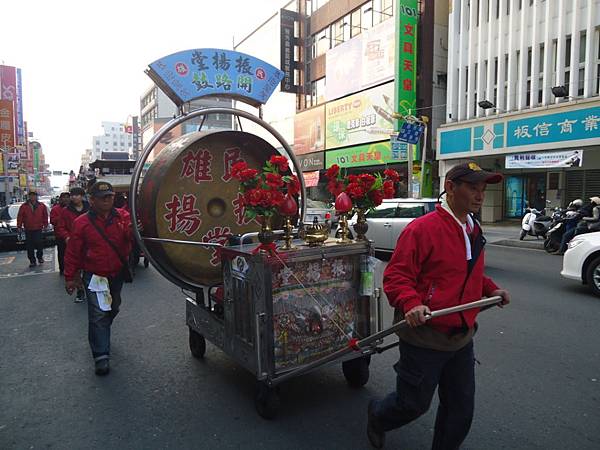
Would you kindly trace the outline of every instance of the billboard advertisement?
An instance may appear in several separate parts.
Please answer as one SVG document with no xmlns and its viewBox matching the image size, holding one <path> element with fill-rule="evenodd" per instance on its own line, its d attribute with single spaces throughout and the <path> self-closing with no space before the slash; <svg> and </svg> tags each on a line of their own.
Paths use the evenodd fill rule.
<svg viewBox="0 0 600 450">
<path fill-rule="evenodd" d="M 327 52 L 326 57 L 326 74 L 327 86 L 325 94 L 327 102 L 347 95 L 362 90 L 361 72 L 362 62 L 361 58 L 362 48 L 362 35 L 361 35 L 335 47 Z"/>
<path fill-rule="evenodd" d="M 509 155 L 505 156 L 505 169 L 511 169 L 555 168 L 574 167 L 581 167 L 583 158 L 583 150 L 574 150 L 558 152 L 546 152 Z"/>
<path fill-rule="evenodd" d="M 304 111 L 295 115 L 294 120 L 294 145 L 293 150 L 295 155 L 300 155 L 324 150 L 325 146 L 325 104 L 317 107 Z"/>
<path fill-rule="evenodd" d="M 395 29 L 393 20 L 387 20 L 371 29 L 365 31 L 360 35 L 335 47 L 327 52 L 326 76 L 327 82 L 326 97 L 327 101 L 331 101 L 392 79 L 394 75 L 394 69 Z"/>
<path fill-rule="evenodd" d="M 369 87 L 379 83 L 393 79 L 394 76 L 395 26 L 394 20 L 386 20 L 374 28 L 362 32 L 362 89 Z"/>
<path fill-rule="evenodd" d="M 326 148 L 331 149 L 388 139 L 393 130 L 394 121 L 392 114 L 394 110 L 393 105 L 394 86 L 393 82 L 384 84 L 330 103 L 326 104 Z"/>
<path fill-rule="evenodd" d="M 11 148 L 15 146 L 14 119 L 13 101 L 2 99 L 0 102 L 0 147 L 5 148 Z"/>
</svg>

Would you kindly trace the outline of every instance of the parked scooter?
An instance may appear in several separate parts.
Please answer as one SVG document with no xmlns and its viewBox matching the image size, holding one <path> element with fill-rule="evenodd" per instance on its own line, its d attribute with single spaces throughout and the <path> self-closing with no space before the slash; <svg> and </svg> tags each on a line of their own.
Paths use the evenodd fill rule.
<svg viewBox="0 0 600 450">
<path fill-rule="evenodd" d="M 543 214 L 543 212 L 534 208 L 525 210 L 527 211 L 522 220 L 522 229 L 519 238 L 522 241 L 526 235 L 529 235 L 537 238 L 541 237 L 546 238 L 546 235 L 550 228 L 550 224 L 552 223 L 552 218 Z"/>
<path fill-rule="evenodd" d="M 552 216 L 553 220 L 550 226 L 550 230 L 546 234 L 546 239 L 544 243 L 544 248 L 548 253 L 552 253 L 558 251 L 564 233 L 574 227 L 580 219 L 580 215 L 578 211 L 570 210 L 560 210 L 555 212 Z"/>
</svg>

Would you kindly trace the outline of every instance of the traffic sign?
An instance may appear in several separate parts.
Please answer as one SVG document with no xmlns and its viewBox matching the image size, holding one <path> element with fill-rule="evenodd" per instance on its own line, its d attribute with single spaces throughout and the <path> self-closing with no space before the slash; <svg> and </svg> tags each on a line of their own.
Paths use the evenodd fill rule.
<svg viewBox="0 0 600 450">
<path fill-rule="evenodd" d="M 404 122 L 398 135 L 398 140 L 412 144 L 417 144 L 425 129 L 425 125 L 421 123 L 416 123 Z"/>
</svg>

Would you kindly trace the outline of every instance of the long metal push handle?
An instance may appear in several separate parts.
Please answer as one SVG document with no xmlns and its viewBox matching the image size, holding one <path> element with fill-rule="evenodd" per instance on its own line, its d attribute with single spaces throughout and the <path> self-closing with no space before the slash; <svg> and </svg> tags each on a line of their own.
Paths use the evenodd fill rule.
<svg viewBox="0 0 600 450">
<path fill-rule="evenodd" d="M 288 379 L 308 372 L 316 368 L 339 359 L 349 353 L 362 350 L 367 349 L 369 345 L 382 339 L 408 326 L 407 320 L 402 320 L 391 327 L 362 339 L 353 341 L 347 346 L 329 355 L 314 361 L 295 370 L 286 373 L 272 380 L 268 381 L 270 385 L 276 385 Z M 426 320 L 472 309 L 490 307 L 499 304 L 503 299 L 500 295 L 452 307 L 434 311 L 426 315 Z"/>
</svg>

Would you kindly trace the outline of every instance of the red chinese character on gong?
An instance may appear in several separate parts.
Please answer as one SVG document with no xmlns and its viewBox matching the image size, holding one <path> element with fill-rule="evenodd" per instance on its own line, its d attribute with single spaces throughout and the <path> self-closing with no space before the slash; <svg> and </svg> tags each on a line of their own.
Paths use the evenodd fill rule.
<svg viewBox="0 0 600 450">
<path fill-rule="evenodd" d="M 188 236 L 192 236 L 199 228 L 202 222 L 200 218 L 200 211 L 195 208 L 196 196 L 192 194 L 184 194 L 181 200 L 176 194 L 173 194 L 170 202 L 165 203 L 165 207 L 170 212 L 163 216 L 169 223 L 169 232 L 175 232 L 184 233 Z"/>
<path fill-rule="evenodd" d="M 239 192 L 238 195 L 232 202 L 233 207 L 234 207 L 233 211 L 235 216 L 237 225 L 243 225 L 248 223 L 252 220 L 245 217 L 245 208 L 243 200 L 243 195 Z"/>
<path fill-rule="evenodd" d="M 224 245 L 228 242 L 228 240 L 232 233 L 229 227 L 214 227 L 213 229 L 208 231 L 201 239 L 202 242 L 217 243 Z M 214 267 L 220 265 L 220 252 L 218 251 L 218 247 L 215 247 L 210 262 Z"/>
<path fill-rule="evenodd" d="M 233 165 L 239 162 L 243 162 L 243 160 L 240 156 L 241 150 L 238 148 L 232 148 L 225 150 L 223 156 L 224 172 L 222 178 L 223 181 L 228 182 L 232 177 L 231 173 L 231 169 Z"/>
<path fill-rule="evenodd" d="M 203 181 L 212 181 L 211 168 L 211 164 L 212 156 L 208 150 L 204 149 L 205 150 L 199 150 L 195 152 L 191 150 L 182 158 L 183 166 L 180 176 L 185 178 L 193 176 L 196 183 Z"/>
</svg>

